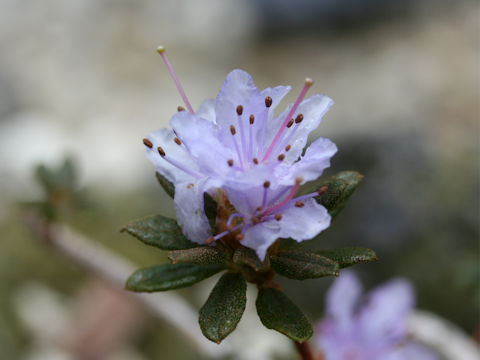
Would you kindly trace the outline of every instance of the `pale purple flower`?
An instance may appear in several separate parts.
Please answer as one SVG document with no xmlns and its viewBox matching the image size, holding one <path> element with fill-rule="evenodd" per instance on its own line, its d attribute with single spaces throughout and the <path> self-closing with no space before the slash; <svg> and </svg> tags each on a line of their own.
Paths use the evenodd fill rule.
<svg viewBox="0 0 480 360">
<path fill-rule="evenodd" d="M 430 350 L 410 340 L 407 331 L 407 324 L 408 318 L 414 307 L 414 294 L 412 286 L 406 280 L 400 279 L 393 280 L 373 290 L 369 294 L 362 296 L 362 288 L 360 282 L 353 272 L 345 271 L 335 281 L 327 293 L 326 302 L 326 317 L 318 325 L 316 331 L 316 343 L 319 349 L 323 352 L 325 360 L 431 360 L 438 359 Z"/>
<path fill-rule="evenodd" d="M 296 101 L 277 117 L 274 113 L 275 108 L 291 88 L 285 85 L 258 91 L 250 74 L 240 70 L 233 70 L 227 77 L 216 99 L 204 101 L 195 113 L 183 91 L 162 47 L 159 51 L 166 63 L 188 110 L 181 109 L 170 120 L 171 129 L 162 129 L 151 134 L 144 141 L 149 159 L 154 163 L 156 170 L 175 185 L 175 204 L 178 222 L 189 239 L 198 243 L 215 241 L 230 233 L 236 232 L 241 243 L 256 250 L 259 257 L 263 259 L 269 246 L 279 237 L 291 237 L 299 241 L 310 239 L 329 226 L 330 217 L 325 208 L 314 201 L 315 193 L 296 198 L 295 194 L 302 183 L 317 179 L 330 164 L 330 159 L 337 151 L 336 145 L 326 138 L 316 139 L 302 155 L 309 133 L 319 125 L 323 116 L 334 102 L 325 95 L 314 95 L 304 101 L 306 93 L 313 82 L 308 78 Z M 205 191 L 214 196 L 220 187 L 237 211 L 228 220 L 229 230 L 213 236 L 203 209 L 203 195 Z"/>
</svg>

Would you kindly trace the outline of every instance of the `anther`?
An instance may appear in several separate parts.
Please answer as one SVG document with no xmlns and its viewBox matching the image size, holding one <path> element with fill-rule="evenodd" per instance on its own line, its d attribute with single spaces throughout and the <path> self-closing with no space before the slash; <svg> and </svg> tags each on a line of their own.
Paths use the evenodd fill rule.
<svg viewBox="0 0 480 360">
<path fill-rule="evenodd" d="M 310 78 L 307 77 L 305 80 L 305 85 L 310 86 L 312 86 L 314 83 L 314 81 Z"/>
<path fill-rule="evenodd" d="M 143 140 L 143 144 L 149 148 L 152 148 L 153 146 L 152 142 L 149 139 L 145 138 Z"/>
<path fill-rule="evenodd" d="M 256 209 L 257 212 L 259 212 L 264 208 L 262 206 L 258 206 Z"/>
<path fill-rule="evenodd" d="M 238 234 L 235 236 L 236 240 L 240 241 L 244 239 L 245 235 L 241 233 L 239 234 Z"/>
<path fill-rule="evenodd" d="M 266 188 L 269 188 L 271 183 L 269 182 L 271 181 L 265 181 L 263 185 L 265 189 Z"/>
<path fill-rule="evenodd" d="M 294 119 L 292 119 L 294 118 L 290 119 L 286 126 L 288 128 L 290 128 L 294 123 Z"/>
<path fill-rule="evenodd" d="M 274 217 L 276 221 L 280 221 L 282 219 L 283 215 L 278 213 L 274 215 Z"/>
<path fill-rule="evenodd" d="M 301 201 L 296 201 L 295 203 L 295 207 L 300 207 L 298 208 L 304 207 L 304 203 Z"/>
<path fill-rule="evenodd" d="M 174 141 L 177 145 L 181 145 L 182 144 L 181 140 L 177 137 L 176 138 L 175 136 Z"/>
<path fill-rule="evenodd" d="M 273 101 L 271 97 L 269 96 L 268 95 L 265 99 L 265 105 L 267 108 L 271 107 Z"/>
<path fill-rule="evenodd" d="M 261 222 L 261 218 L 259 216 L 255 216 L 253 217 L 252 218 L 252 223 L 255 225 Z"/>
<path fill-rule="evenodd" d="M 328 187 L 325 185 L 321 187 L 320 187 L 318 191 L 317 190 L 318 195 L 322 195 L 326 193 L 328 191 Z"/>
<path fill-rule="evenodd" d="M 253 161 L 255 165 L 258 165 L 259 162 L 257 158 L 253 158 Z"/>
<path fill-rule="evenodd" d="M 230 167 L 232 167 L 234 163 L 233 159 L 229 159 L 227 162 Z"/>
<path fill-rule="evenodd" d="M 295 124 L 296 122 L 297 124 L 301 122 L 302 122 L 303 118 L 304 118 L 303 114 L 299 114 L 296 118 L 295 120 Z"/>
<path fill-rule="evenodd" d="M 243 111 L 243 107 L 242 105 L 238 105 L 236 109 L 236 111 L 239 116 L 242 115 Z"/>
<path fill-rule="evenodd" d="M 284 154 L 280 154 L 277 159 L 280 161 L 283 161 L 285 157 L 285 155 Z"/>
<path fill-rule="evenodd" d="M 235 125 L 230 125 L 230 131 L 232 135 L 235 135 L 236 134 L 236 130 L 234 126 Z"/>
<path fill-rule="evenodd" d="M 303 177 L 299 176 L 300 177 L 296 177 L 295 182 L 296 185 L 300 185 L 303 181 L 304 180 Z"/>
<path fill-rule="evenodd" d="M 215 240 L 213 236 L 210 236 L 210 237 L 206 239 L 205 243 L 208 245 L 212 244 Z"/>
<path fill-rule="evenodd" d="M 166 154 L 162 147 L 159 146 L 157 149 L 159 153 L 163 158 Z"/>
<path fill-rule="evenodd" d="M 160 55 L 161 54 L 166 50 L 164 46 L 159 46 L 157 47 L 157 51 Z"/>
<path fill-rule="evenodd" d="M 287 152 L 291 149 L 291 145 L 289 144 L 285 147 L 285 151 Z"/>
<path fill-rule="evenodd" d="M 255 118 L 253 114 L 251 114 L 249 118 L 251 126 L 252 124 L 253 126 Z"/>
<path fill-rule="evenodd" d="M 185 108 L 181 106 L 178 106 L 177 109 L 178 112 L 185 111 Z"/>
</svg>

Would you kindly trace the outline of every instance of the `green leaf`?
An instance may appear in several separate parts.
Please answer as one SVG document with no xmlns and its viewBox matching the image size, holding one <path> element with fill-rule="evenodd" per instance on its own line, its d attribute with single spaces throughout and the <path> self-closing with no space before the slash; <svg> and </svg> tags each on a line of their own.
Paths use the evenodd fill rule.
<svg viewBox="0 0 480 360">
<path fill-rule="evenodd" d="M 164 291 L 186 287 L 190 286 L 215 274 L 224 268 L 220 265 L 211 265 L 201 266 L 189 264 L 164 264 L 140 269 L 134 272 L 127 280 L 126 287 L 129 290 L 139 292 L 149 292 Z"/>
<path fill-rule="evenodd" d="M 215 247 L 203 246 L 189 249 L 171 251 L 167 254 L 169 259 L 173 264 L 180 263 L 187 263 L 199 265 L 216 264 L 223 264 L 225 261 L 225 257 L 226 257 L 224 252 Z"/>
<path fill-rule="evenodd" d="M 172 183 L 162 175 L 160 173 L 156 172 L 155 174 L 157 179 L 159 183 L 167 194 L 172 198 L 174 198 L 175 193 L 175 189 L 173 183 Z"/>
<path fill-rule="evenodd" d="M 324 256 L 338 263 L 341 269 L 347 267 L 357 264 L 371 261 L 378 260 L 376 253 L 373 250 L 366 248 L 350 247 L 352 248 L 341 248 L 320 250 L 315 252 L 320 255 Z"/>
<path fill-rule="evenodd" d="M 200 310 L 199 315 L 199 321 L 200 327 L 205 337 L 214 342 L 219 343 L 231 333 L 234 331 L 244 312 L 246 304 L 246 282 L 240 273 L 226 273 L 220 279 L 209 296 L 208 300 Z"/>
<path fill-rule="evenodd" d="M 255 251 L 249 248 L 241 247 L 234 251 L 233 258 L 233 262 L 238 265 L 243 265 L 252 268 L 255 272 L 266 271 L 270 268 L 270 263 L 268 257 L 265 258 L 263 262 L 259 259 Z"/>
<path fill-rule="evenodd" d="M 199 245 L 188 240 L 183 234 L 181 229 L 175 220 L 159 215 L 153 215 L 131 221 L 121 229 L 121 232 L 127 232 L 140 240 L 145 244 L 157 247 L 164 250 L 178 250 L 196 247 Z"/>
<path fill-rule="evenodd" d="M 273 288 L 260 288 L 256 302 L 257 312 L 263 325 L 268 328 L 278 331 L 293 340 L 299 342 L 303 342 L 309 339 L 313 334 L 313 330 L 311 324 L 299 308 L 280 290 Z"/>
<path fill-rule="evenodd" d="M 320 179 L 309 183 L 302 187 L 299 193 L 300 195 L 317 191 L 325 186 L 327 190 L 322 194 L 315 197 L 317 202 L 326 207 L 332 217 L 335 217 L 343 208 L 350 197 L 363 179 L 363 175 L 355 171 L 342 171 L 325 180 L 326 179 Z"/>
<path fill-rule="evenodd" d="M 204 195 L 204 210 L 207 218 L 208 218 L 211 229 L 212 228 L 214 227 L 216 223 L 217 211 L 217 203 L 209 194 L 205 192 Z"/>
<path fill-rule="evenodd" d="M 272 268 L 279 274 L 288 278 L 302 280 L 322 277 L 327 276 L 338 276 L 339 267 L 337 263 L 328 258 L 312 252 L 297 251 L 291 250 L 293 251 L 281 251 L 270 257 Z"/>
</svg>

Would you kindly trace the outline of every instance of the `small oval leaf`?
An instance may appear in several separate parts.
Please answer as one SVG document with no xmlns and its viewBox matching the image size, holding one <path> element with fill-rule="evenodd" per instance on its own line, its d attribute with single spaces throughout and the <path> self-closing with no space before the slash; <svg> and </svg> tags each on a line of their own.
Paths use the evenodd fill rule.
<svg viewBox="0 0 480 360">
<path fill-rule="evenodd" d="M 157 247 L 164 250 L 178 250 L 196 247 L 199 245 L 190 241 L 183 235 L 183 234 L 181 229 L 175 220 L 159 215 L 153 215 L 131 221 L 121 229 L 121 232 L 127 232 L 137 238 L 145 244 Z"/>
<path fill-rule="evenodd" d="M 187 263 L 199 265 L 218 264 L 223 264 L 226 259 L 226 254 L 222 251 L 215 247 L 200 246 L 202 247 L 198 247 L 189 249 L 181 250 L 170 251 L 168 254 L 168 258 L 173 264 L 180 263 Z"/>
<path fill-rule="evenodd" d="M 190 286 L 215 274 L 223 269 L 223 265 L 211 265 L 201 266 L 189 264 L 164 264 L 140 269 L 134 272 L 127 281 L 126 289 L 137 292 L 149 292 L 164 291 L 186 287 Z"/>
<path fill-rule="evenodd" d="M 270 259 L 273 269 L 279 274 L 288 278 L 300 280 L 316 278 L 327 276 L 338 276 L 339 267 L 337 263 L 328 258 L 312 252 L 297 251 L 293 250 L 291 251 L 282 251 L 272 255 Z"/>
<path fill-rule="evenodd" d="M 200 327 L 205 337 L 214 342 L 219 343 L 231 333 L 234 331 L 242 316 L 246 305 L 246 282 L 240 273 L 227 273 L 222 276 L 212 291 L 207 301 L 200 310 L 199 315 L 199 321 Z"/>
<path fill-rule="evenodd" d="M 297 306 L 280 290 L 273 288 L 260 288 L 256 302 L 257 312 L 263 325 L 268 328 L 275 330 L 287 336 L 291 339 L 298 342 L 303 342 L 309 339 L 313 334 L 313 330 L 309 321 Z"/>
<path fill-rule="evenodd" d="M 367 248 L 352 247 L 348 248 L 340 248 L 319 250 L 315 252 L 318 254 L 324 256 L 338 263 L 341 269 L 347 267 L 360 263 L 378 260 L 376 253 L 372 250 Z"/>
</svg>

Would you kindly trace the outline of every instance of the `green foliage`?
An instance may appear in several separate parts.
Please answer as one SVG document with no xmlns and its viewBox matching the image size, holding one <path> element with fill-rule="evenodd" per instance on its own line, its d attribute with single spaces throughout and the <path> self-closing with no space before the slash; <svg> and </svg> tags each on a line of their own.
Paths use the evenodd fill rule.
<svg viewBox="0 0 480 360">
<path fill-rule="evenodd" d="M 215 227 L 217 214 L 217 203 L 209 194 L 205 192 L 204 195 L 204 209 L 207 219 L 209 220 L 210 226 L 212 229 Z"/>
<path fill-rule="evenodd" d="M 170 219 L 160 215 L 153 215 L 131 221 L 121 229 L 121 232 L 127 232 L 137 238 L 145 244 L 157 247 L 164 250 L 179 250 L 197 247 L 198 245 L 188 240 L 183 234 L 181 229 L 177 224 L 176 220 Z"/>
<path fill-rule="evenodd" d="M 157 172 L 155 173 L 157 180 L 167 194 L 172 198 L 174 198 L 175 192 L 175 188 L 173 184 L 174 183 L 172 183 L 162 175 L 159 173 Z"/>
<path fill-rule="evenodd" d="M 271 264 L 274 270 L 279 274 L 292 279 L 296 279 L 300 280 L 316 278 L 328 276 L 338 276 L 339 264 L 324 256 L 316 254 L 312 252 L 300 251 L 290 250 L 292 251 L 281 251 L 270 257 Z"/>
<path fill-rule="evenodd" d="M 187 263 L 199 265 L 219 264 L 223 264 L 226 259 L 226 254 L 222 251 L 216 247 L 201 246 L 189 249 L 170 251 L 168 254 L 168 258 L 173 264 L 180 263 Z"/>
<path fill-rule="evenodd" d="M 297 306 L 280 290 L 274 288 L 262 287 L 259 291 L 256 303 L 257 312 L 263 325 L 268 328 L 278 331 L 293 340 L 299 342 L 303 342 L 309 339 L 313 334 L 313 330 L 309 321 Z"/>
<path fill-rule="evenodd" d="M 214 342 L 219 343 L 231 333 L 234 331 L 242 316 L 246 305 L 246 282 L 242 275 L 238 273 L 226 273 L 220 279 L 209 296 L 208 300 L 200 310 L 199 317 L 199 321 L 200 327 L 205 337 Z"/>
<path fill-rule="evenodd" d="M 300 195 L 317 191 L 323 187 L 325 187 L 325 191 L 320 195 L 315 197 L 316 201 L 325 207 L 329 212 L 332 217 L 335 217 L 343 208 L 350 197 L 363 179 L 363 175 L 355 171 L 342 171 L 325 180 L 326 179 L 320 179 L 311 182 L 305 185 L 301 188 Z"/>
<path fill-rule="evenodd" d="M 128 290 L 139 292 L 149 292 L 164 291 L 186 287 L 190 286 L 215 274 L 222 270 L 223 266 L 218 264 L 201 266 L 189 264 L 165 264 L 139 269 L 132 274 L 127 281 L 126 286 Z"/>
<path fill-rule="evenodd" d="M 265 258 L 263 262 L 259 259 L 255 251 L 251 249 L 243 246 L 234 251 L 232 260 L 234 264 L 242 266 L 246 266 L 252 269 L 256 272 L 268 271 L 270 268 L 270 264 L 268 256 Z"/>
<path fill-rule="evenodd" d="M 319 250 L 315 252 L 336 262 L 337 262 L 340 268 L 343 268 L 355 265 L 356 264 L 378 260 L 376 253 L 372 250 L 367 248 L 352 247 L 350 248 L 340 248 Z"/>
</svg>

